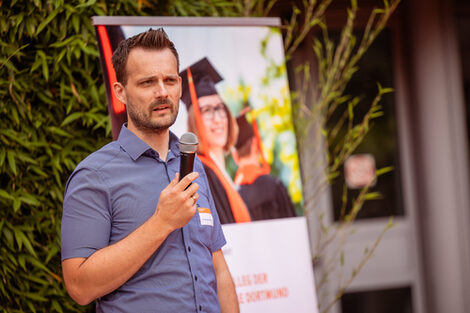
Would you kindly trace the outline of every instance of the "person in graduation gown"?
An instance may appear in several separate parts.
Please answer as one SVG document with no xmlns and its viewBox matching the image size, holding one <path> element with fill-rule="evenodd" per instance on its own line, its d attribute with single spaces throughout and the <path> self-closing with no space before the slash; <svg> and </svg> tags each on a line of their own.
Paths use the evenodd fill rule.
<svg viewBox="0 0 470 313">
<path fill-rule="evenodd" d="M 236 123 L 227 106 L 216 91 L 215 84 L 221 81 L 222 77 L 217 72 L 207 58 L 203 58 L 179 73 L 182 79 L 182 95 L 181 99 L 188 109 L 188 130 L 195 133 L 199 138 L 198 155 L 204 166 L 221 224 L 247 222 L 252 221 L 249 213 L 232 180 L 225 170 L 225 156 L 233 146 L 237 138 L 238 130 Z"/>
<path fill-rule="evenodd" d="M 261 142 L 255 118 L 251 124 L 247 121 L 246 116 L 247 110 L 243 110 L 236 120 L 239 129 L 239 133 L 235 148 L 232 154 L 236 163 L 239 167 L 234 179 L 235 183 L 240 185 L 239 192 L 247 206 L 249 210 L 252 220 L 262 220 L 289 217 L 295 216 L 295 209 L 287 190 L 282 181 L 278 178 L 269 174 L 270 168 L 261 153 L 262 149 Z"/>
</svg>

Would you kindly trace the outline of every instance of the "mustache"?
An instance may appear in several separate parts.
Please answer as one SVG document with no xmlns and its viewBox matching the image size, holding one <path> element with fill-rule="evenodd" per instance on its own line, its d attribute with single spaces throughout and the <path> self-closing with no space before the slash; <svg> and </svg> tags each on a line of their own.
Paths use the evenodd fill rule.
<svg viewBox="0 0 470 313">
<path fill-rule="evenodd" d="M 164 104 L 173 105 L 173 102 L 169 99 L 160 99 L 153 101 L 151 104 L 152 108 L 153 107 Z"/>
<path fill-rule="evenodd" d="M 171 107 L 173 106 L 173 102 L 169 99 L 160 99 L 153 101 L 150 105 L 150 107 L 152 110 L 156 108 L 158 106 L 163 104 L 167 104 Z"/>
</svg>

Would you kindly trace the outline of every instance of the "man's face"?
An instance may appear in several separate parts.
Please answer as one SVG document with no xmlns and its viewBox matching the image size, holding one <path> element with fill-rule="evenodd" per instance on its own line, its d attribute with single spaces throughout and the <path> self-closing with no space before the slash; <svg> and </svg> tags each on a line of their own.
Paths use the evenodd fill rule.
<svg viewBox="0 0 470 313">
<path fill-rule="evenodd" d="M 179 105 L 179 100 L 181 96 L 181 79 L 178 75 L 177 62 L 175 57 L 169 49 L 158 50 L 135 48 L 129 54 L 126 66 L 127 82 L 125 86 L 119 83 L 114 86 L 116 94 L 119 100 L 126 104 L 128 119 L 128 128 L 132 130 L 148 132 L 153 131 L 161 132 L 169 128 L 175 121 L 178 113 Z"/>
</svg>

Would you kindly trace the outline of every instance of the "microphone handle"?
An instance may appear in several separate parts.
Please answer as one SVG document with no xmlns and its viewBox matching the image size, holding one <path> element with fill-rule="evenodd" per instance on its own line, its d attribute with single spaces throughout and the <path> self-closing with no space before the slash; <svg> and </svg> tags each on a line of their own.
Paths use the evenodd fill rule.
<svg viewBox="0 0 470 313">
<path fill-rule="evenodd" d="M 195 155 L 195 153 L 190 153 L 180 152 L 180 175 L 179 179 L 181 180 L 185 176 L 193 171 L 193 167 Z M 189 184 L 188 187 L 190 186 Z"/>
</svg>

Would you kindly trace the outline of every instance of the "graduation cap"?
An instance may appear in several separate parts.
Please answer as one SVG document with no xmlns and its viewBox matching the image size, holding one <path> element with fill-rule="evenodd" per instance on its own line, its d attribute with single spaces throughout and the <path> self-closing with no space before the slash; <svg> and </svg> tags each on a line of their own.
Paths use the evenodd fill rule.
<svg viewBox="0 0 470 313">
<path fill-rule="evenodd" d="M 250 110 L 242 110 L 246 112 L 241 112 L 241 114 L 237 116 L 236 120 L 239 130 L 237 141 L 234 148 L 238 149 L 242 147 L 246 142 L 255 136 L 252 125 L 246 118 L 246 113 Z"/>
<path fill-rule="evenodd" d="M 191 72 L 193 80 L 196 93 L 198 98 L 210 95 L 217 94 L 217 89 L 216 91 L 215 85 L 223 79 L 215 69 L 206 57 L 191 65 L 189 68 Z M 188 109 L 189 109 L 192 103 L 188 80 L 188 73 L 187 68 L 178 74 L 182 77 L 182 95 L 181 99 Z"/>
</svg>

